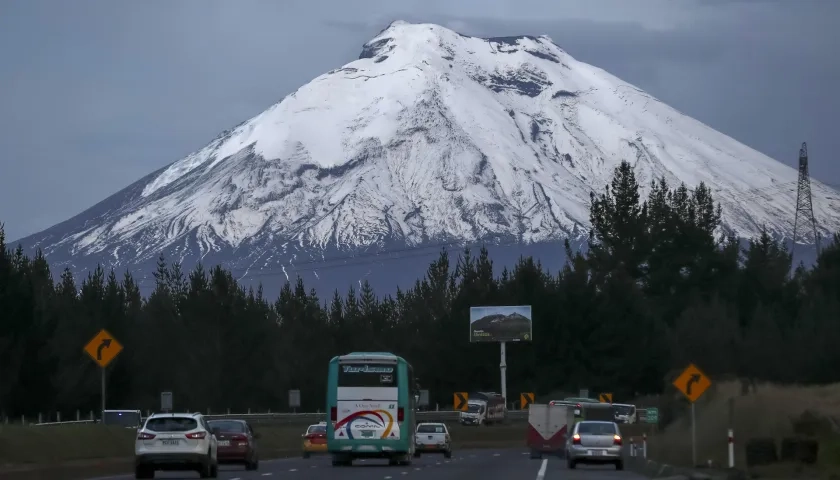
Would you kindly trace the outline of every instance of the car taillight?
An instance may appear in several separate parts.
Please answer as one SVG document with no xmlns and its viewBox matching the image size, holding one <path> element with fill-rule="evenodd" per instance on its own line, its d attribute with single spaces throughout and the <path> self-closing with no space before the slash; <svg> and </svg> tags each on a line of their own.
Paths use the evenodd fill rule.
<svg viewBox="0 0 840 480">
<path fill-rule="evenodd" d="M 614 438 L 614 445 L 618 445 L 618 446 L 622 445 L 622 440 L 621 436 L 616 434 L 613 438 Z"/>
<path fill-rule="evenodd" d="M 401 406 L 400 408 L 399 406 L 397 414 L 397 418 L 398 422 L 403 422 L 404 420 L 404 410 Z"/>
<path fill-rule="evenodd" d="M 185 434 L 186 438 L 191 439 L 204 439 L 206 436 L 206 432 L 197 432 L 193 433 Z"/>
<path fill-rule="evenodd" d="M 550 401 L 549 404 L 549 406 L 554 406 L 555 404 L 555 402 L 554 401 Z"/>
<path fill-rule="evenodd" d="M 331 407 L 330 410 L 331 421 L 336 422 L 337 420 L 337 407 Z"/>
<path fill-rule="evenodd" d="M 580 445 L 581 442 L 581 438 L 579 434 L 574 434 L 572 438 L 572 443 L 575 445 Z"/>
<path fill-rule="evenodd" d="M 143 433 L 142 432 L 138 434 L 137 439 L 140 440 L 148 440 L 156 438 L 154 434 L 144 433 Z"/>
<path fill-rule="evenodd" d="M 317 437 L 316 436 L 315 434 L 308 434 L 304 436 L 306 437 L 304 438 L 311 440 Z"/>
<path fill-rule="evenodd" d="M 231 437 L 232 440 L 239 441 L 247 441 L 248 439 L 248 437 L 246 435 L 242 434 L 236 434 Z"/>
</svg>

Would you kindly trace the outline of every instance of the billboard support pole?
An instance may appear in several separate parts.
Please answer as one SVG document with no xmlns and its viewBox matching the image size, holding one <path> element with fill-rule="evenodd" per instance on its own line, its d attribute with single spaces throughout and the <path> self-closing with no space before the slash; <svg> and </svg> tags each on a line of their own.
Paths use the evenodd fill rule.
<svg viewBox="0 0 840 480">
<path fill-rule="evenodd" d="M 500 362 L 501 384 L 501 392 L 502 396 L 505 400 L 505 410 L 507 410 L 507 403 L 508 399 L 507 395 L 506 374 L 506 342 L 502 341 L 500 344 Z"/>
</svg>

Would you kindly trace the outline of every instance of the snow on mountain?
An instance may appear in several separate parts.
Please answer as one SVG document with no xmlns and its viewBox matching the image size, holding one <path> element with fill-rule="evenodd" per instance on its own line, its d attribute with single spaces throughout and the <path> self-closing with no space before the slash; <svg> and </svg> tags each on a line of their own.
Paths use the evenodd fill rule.
<svg viewBox="0 0 840 480">
<path fill-rule="evenodd" d="M 442 240 L 471 241 L 490 238 L 510 238 L 529 243 L 583 236 L 588 227 L 589 192 L 602 190 L 620 160 L 631 160 L 643 185 L 663 175 L 672 185 L 707 183 L 723 206 L 725 226 L 746 238 L 756 235 L 764 225 L 778 236 L 791 236 L 798 172 L 685 115 L 601 69 L 576 60 L 546 37 L 473 38 L 433 24 L 413 24 L 396 21 L 365 45 L 359 59 L 317 77 L 259 115 L 222 134 L 204 148 L 152 174 L 74 218 L 21 241 L 42 250 L 54 261 L 79 268 L 94 260 L 123 268 L 146 264 L 162 252 L 188 263 L 222 256 L 243 274 L 310 263 L 332 250 L 351 251 L 374 245 L 421 245 Z M 814 210 L 824 234 L 840 230 L 840 194 L 819 182 L 813 182 Z"/>
</svg>

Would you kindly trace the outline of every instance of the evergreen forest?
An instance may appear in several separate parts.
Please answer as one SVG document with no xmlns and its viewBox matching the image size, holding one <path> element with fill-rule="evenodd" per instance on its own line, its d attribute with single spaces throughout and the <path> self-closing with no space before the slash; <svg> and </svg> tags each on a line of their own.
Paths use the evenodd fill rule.
<svg viewBox="0 0 840 480">
<path fill-rule="evenodd" d="M 653 183 L 644 197 L 630 164 L 622 163 L 602 192 L 591 195 L 591 231 L 586 252 L 560 251 L 568 260 L 562 271 L 548 272 L 535 258 L 522 258 L 512 269 L 495 269 L 488 248 L 451 255 L 444 251 L 429 267 L 424 277 L 388 296 L 379 296 L 368 284 L 343 292 L 315 292 L 300 281 L 288 283 L 278 292 L 242 288 L 223 266 L 198 267 L 188 272 L 160 258 L 154 291 L 145 299 L 130 274 L 120 276 L 100 268 L 79 279 L 67 270 L 53 279 L 47 260 L 39 253 L 29 258 L 21 247 L 7 246 L 0 227 L 0 414 L 11 416 L 98 411 L 100 403 L 100 369 L 81 348 L 103 327 L 120 341 L 125 349 L 107 368 L 108 408 L 158 409 L 161 391 L 173 391 L 177 409 L 224 411 L 288 411 L 288 389 L 301 390 L 302 411 L 324 411 L 327 363 L 333 356 L 354 351 L 391 351 L 411 361 L 421 387 L 430 390 L 430 404 L 451 405 L 453 391 L 499 391 L 499 345 L 469 343 L 469 307 L 481 305 L 532 305 L 534 342 L 507 345 L 508 391 L 543 394 L 581 389 L 614 392 L 616 400 L 664 391 L 675 373 L 692 361 L 712 377 L 730 375 L 762 381 L 806 384 L 840 382 L 840 235 L 826 241 L 814 268 L 796 267 L 786 246 L 765 233 L 746 244 L 720 230 L 722 212 L 706 186 L 669 185 L 663 180 Z"/>
</svg>

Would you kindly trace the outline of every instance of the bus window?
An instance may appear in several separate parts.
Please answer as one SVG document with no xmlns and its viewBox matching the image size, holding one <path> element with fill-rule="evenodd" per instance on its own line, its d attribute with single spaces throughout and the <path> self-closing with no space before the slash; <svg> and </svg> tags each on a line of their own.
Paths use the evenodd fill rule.
<svg viewBox="0 0 840 480">
<path fill-rule="evenodd" d="M 378 364 L 356 363 L 343 363 L 339 365 L 338 374 L 338 387 L 398 387 L 396 364 Z"/>
</svg>

